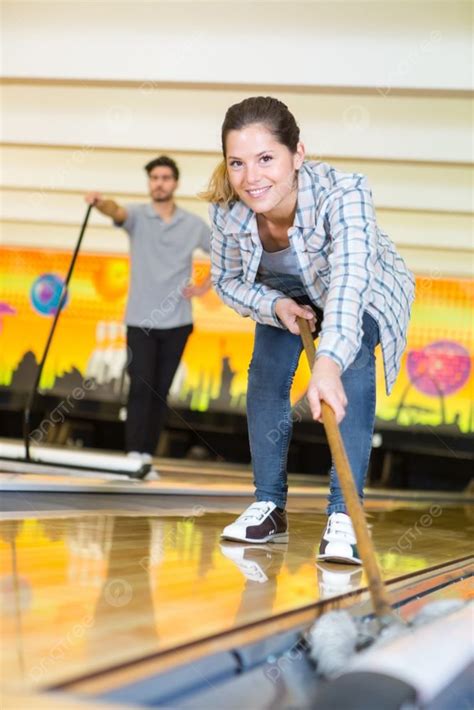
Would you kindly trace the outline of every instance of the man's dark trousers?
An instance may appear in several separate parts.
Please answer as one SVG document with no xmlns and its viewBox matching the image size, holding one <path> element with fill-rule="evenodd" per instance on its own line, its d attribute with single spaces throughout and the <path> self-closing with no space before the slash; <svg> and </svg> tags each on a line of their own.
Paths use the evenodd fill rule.
<svg viewBox="0 0 474 710">
<path fill-rule="evenodd" d="M 167 396 L 180 361 L 188 338 L 193 329 L 192 324 L 168 329 L 145 329 L 133 326 L 127 326 L 127 343 L 129 350 L 129 364 L 127 369 L 130 379 L 130 386 L 127 409 L 126 436 L 126 450 L 154 454 L 167 414 Z"/>
</svg>

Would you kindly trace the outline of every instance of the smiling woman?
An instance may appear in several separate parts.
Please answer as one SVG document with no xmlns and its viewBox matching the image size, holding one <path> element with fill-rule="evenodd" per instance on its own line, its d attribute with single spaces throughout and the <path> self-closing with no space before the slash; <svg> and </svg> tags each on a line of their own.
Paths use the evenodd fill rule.
<svg viewBox="0 0 474 710">
<path fill-rule="evenodd" d="M 388 236 L 377 226 L 370 188 L 365 177 L 358 173 L 344 173 L 323 162 L 305 162 L 305 150 L 295 118 L 284 103 L 273 97 L 250 97 L 228 108 L 221 131 L 223 159 L 212 176 L 205 197 L 209 201 L 213 231 L 211 241 L 212 280 L 219 297 L 236 311 L 257 321 L 254 350 L 249 372 L 247 399 L 248 424 L 257 499 L 235 522 L 224 529 L 223 536 L 234 540 L 260 543 L 289 539 L 286 514 L 287 482 L 286 460 L 292 427 L 289 393 L 302 348 L 297 317 L 307 319 L 315 337 L 320 336 L 319 348 L 307 395 L 314 419 L 320 419 L 322 399 L 335 411 L 361 500 L 370 456 L 375 414 L 375 348 L 380 341 L 384 358 L 386 386 L 390 391 L 399 370 L 414 291 L 414 280 Z M 334 463 L 331 469 L 328 524 L 321 541 L 319 558 L 360 564 L 351 521 L 347 514 Z M 268 433 L 281 432 L 277 439 Z"/>
<path fill-rule="evenodd" d="M 259 233 L 271 244 L 272 240 L 276 242 L 283 240 L 288 246 L 288 238 L 286 224 L 296 207 L 294 198 L 297 188 L 297 172 L 304 161 L 304 146 L 298 141 L 294 153 L 283 144 L 262 124 L 253 124 L 241 129 L 229 131 L 227 138 L 228 154 L 225 160 L 231 185 L 240 199 L 253 209 L 258 216 L 267 215 L 259 224 Z M 271 218 L 267 217 L 271 211 Z"/>
</svg>

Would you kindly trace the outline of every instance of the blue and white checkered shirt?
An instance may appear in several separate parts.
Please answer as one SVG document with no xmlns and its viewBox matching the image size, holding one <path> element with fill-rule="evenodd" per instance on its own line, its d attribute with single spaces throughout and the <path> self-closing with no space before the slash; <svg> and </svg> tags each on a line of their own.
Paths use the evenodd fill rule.
<svg viewBox="0 0 474 710">
<path fill-rule="evenodd" d="M 371 191 L 365 176 L 355 173 L 344 173 L 323 162 L 305 161 L 298 174 L 298 199 L 294 223 L 288 232 L 289 242 L 298 264 L 302 282 L 311 301 L 324 311 L 317 356 L 326 355 L 336 361 L 344 371 L 354 360 L 362 341 L 362 321 L 364 310 L 378 322 L 384 363 L 386 390 L 390 392 L 399 371 L 414 294 L 414 278 L 387 235 L 377 226 Z M 284 328 L 275 314 L 276 301 L 287 295 L 258 281 L 257 273 L 263 249 L 259 236 L 255 212 L 238 200 L 229 207 L 211 203 L 209 212 L 212 225 L 211 248 L 212 281 L 216 291 L 223 301 L 240 314 L 263 324 Z"/>
</svg>

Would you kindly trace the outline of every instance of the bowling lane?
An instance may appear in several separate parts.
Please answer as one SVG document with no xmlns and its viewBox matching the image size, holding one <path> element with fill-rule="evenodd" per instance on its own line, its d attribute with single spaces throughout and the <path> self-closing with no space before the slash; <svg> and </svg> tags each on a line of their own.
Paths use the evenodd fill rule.
<svg viewBox="0 0 474 710">
<path fill-rule="evenodd" d="M 323 499 L 289 501 L 290 541 L 288 545 L 249 546 L 220 541 L 220 532 L 248 500 L 217 497 L 153 496 L 131 510 L 130 502 L 139 503 L 137 496 L 106 496 L 110 510 L 85 510 L 86 501 L 92 504 L 95 493 L 79 497 L 87 500 L 75 500 L 75 512 L 64 509 L 65 494 L 55 494 L 62 502 L 54 513 L 42 512 L 41 494 L 6 494 L 21 496 L 22 516 L 0 521 L 1 577 L 1 626 L 4 643 L 1 672 L 3 685 L 11 692 L 26 692 L 136 659 L 315 602 L 365 585 L 360 569 L 315 565 L 315 553 L 325 520 Z M 407 504 L 387 500 L 368 502 L 368 515 L 385 580 L 472 554 L 473 506 L 424 502 Z M 46 507 L 50 509 L 55 496 L 51 493 Z"/>
</svg>

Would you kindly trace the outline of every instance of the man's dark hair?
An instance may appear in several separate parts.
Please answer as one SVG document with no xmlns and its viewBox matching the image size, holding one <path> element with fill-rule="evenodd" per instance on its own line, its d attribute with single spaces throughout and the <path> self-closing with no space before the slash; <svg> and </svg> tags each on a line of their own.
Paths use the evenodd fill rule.
<svg viewBox="0 0 474 710">
<path fill-rule="evenodd" d="M 167 156 L 163 155 L 147 163 L 144 168 L 149 176 L 151 172 L 155 167 L 163 166 L 168 167 L 172 170 L 175 180 L 178 181 L 179 179 L 179 170 L 177 165 L 174 160 Z"/>
</svg>

